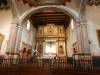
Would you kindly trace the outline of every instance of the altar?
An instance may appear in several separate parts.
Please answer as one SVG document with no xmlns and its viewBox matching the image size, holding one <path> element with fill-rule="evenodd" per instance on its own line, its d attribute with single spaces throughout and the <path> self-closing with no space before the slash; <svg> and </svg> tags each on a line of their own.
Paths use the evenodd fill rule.
<svg viewBox="0 0 100 75">
<path fill-rule="evenodd" d="M 66 34 L 64 30 L 64 25 L 59 25 L 51 24 L 52 23 L 41 26 L 38 27 L 37 35 L 37 39 L 36 37 L 37 43 L 36 41 L 37 45 L 36 43 L 37 50 L 39 53 L 41 57 L 41 58 L 45 59 L 49 59 L 47 58 L 52 59 L 56 56 L 59 57 L 66 57 L 66 46 L 65 48 L 66 42 L 66 35 L 65 37 Z"/>
</svg>

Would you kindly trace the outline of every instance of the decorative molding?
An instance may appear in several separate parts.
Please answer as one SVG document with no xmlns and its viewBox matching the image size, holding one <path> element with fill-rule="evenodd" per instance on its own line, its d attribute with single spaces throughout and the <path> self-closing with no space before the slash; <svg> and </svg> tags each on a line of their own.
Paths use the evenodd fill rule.
<svg viewBox="0 0 100 75">
<path fill-rule="evenodd" d="M 100 0 L 88 0 L 87 3 L 88 5 L 93 6 L 93 5 L 98 6 L 100 5 Z"/>
</svg>

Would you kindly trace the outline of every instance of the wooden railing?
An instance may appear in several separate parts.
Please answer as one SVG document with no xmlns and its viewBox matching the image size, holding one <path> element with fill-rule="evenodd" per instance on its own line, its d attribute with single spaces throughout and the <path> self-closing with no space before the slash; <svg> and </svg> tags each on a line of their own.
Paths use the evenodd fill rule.
<svg viewBox="0 0 100 75">
<path fill-rule="evenodd" d="M 100 65 L 100 62 L 96 61 L 91 59 L 91 60 L 82 59 L 78 60 L 80 59 L 74 60 L 76 59 L 71 60 L 72 63 L 71 63 L 66 59 L 0 59 L 0 75 L 3 70 L 3 74 L 5 71 L 11 72 L 13 71 L 15 72 L 19 71 L 19 68 L 24 74 L 24 70 L 26 72 L 27 70 L 29 71 L 30 69 L 32 73 L 34 71 L 35 73 L 34 69 L 38 69 L 42 71 L 44 70 L 44 72 L 48 70 L 50 72 L 55 72 L 60 73 L 57 71 L 64 72 L 69 72 L 73 73 L 76 72 L 74 73 L 78 72 L 76 73 L 80 72 L 85 73 L 83 72 L 90 73 L 96 73 L 96 75 L 97 75 L 97 73 L 100 75 L 100 66 L 96 66 L 98 65 L 95 63 L 99 63 Z M 21 70 L 22 68 L 23 70 Z M 10 71 L 9 70 L 10 68 Z"/>
<path fill-rule="evenodd" d="M 74 58 L 71 62 L 73 63 L 68 63 L 70 62 L 66 60 L 68 59 L 0 59 L 0 67 L 4 68 L 14 66 L 27 65 L 31 65 L 33 67 L 50 68 L 51 69 L 63 69 L 70 68 L 75 69 L 73 68 L 83 69 L 81 68 L 86 69 L 95 69 L 100 67 L 100 66 L 94 66 L 98 64 L 95 63 L 99 63 L 100 65 L 100 62 L 96 61 L 91 59 L 92 60 L 81 59 L 77 59 L 76 61 Z"/>
<path fill-rule="evenodd" d="M 55 68 L 53 67 L 59 68 L 63 68 L 67 67 L 67 60 L 65 59 L 0 59 L 0 67 L 2 67 L 3 68 L 12 66 L 17 65 L 17 66 L 24 65 L 32 65 L 34 67 L 49 68 Z"/>
</svg>

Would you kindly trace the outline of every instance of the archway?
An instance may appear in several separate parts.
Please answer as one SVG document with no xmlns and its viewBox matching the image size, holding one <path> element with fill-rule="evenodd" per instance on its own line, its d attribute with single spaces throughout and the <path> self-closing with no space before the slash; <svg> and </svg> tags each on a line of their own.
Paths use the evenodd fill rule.
<svg viewBox="0 0 100 75">
<path fill-rule="evenodd" d="M 60 11 L 64 12 L 66 14 L 71 16 L 75 21 L 79 21 L 79 14 L 76 12 L 72 10 L 71 9 L 64 6 L 51 5 L 47 6 L 41 6 L 34 8 L 29 9 L 29 10 L 24 13 L 19 17 L 19 21 L 18 21 L 21 25 L 25 20 L 26 19 L 30 16 L 44 9 L 53 8 Z"/>
<path fill-rule="evenodd" d="M 79 14 L 69 8 L 65 7 L 66 6 L 62 6 L 52 5 L 54 6 L 48 5 L 50 6 L 41 6 L 34 8 L 32 8 L 22 14 L 18 19 L 19 26 L 22 26 L 25 21 L 32 15 L 44 9 L 52 8 L 62 12 L 67 15 L 69 15 L 73 20 L 74 18 L 75 24 L 75 26 L 77 33 L 76 32 L 77 38 L 77 50 L 82 51 L 83 49 L 84 51 L 86 47 L 86 51 L 88 48 L 88 44 L 87 46 L 88 41 L 88 39 L 86 43 L 81 40 L 84 39 L 85 41 L 84 36 L 87 37 L 87 35 L 86 34 L 81 34 L 81 33 L 83 32 L 81 31 L 82 29 L 80 26 L 80 21 Z M 16 45 L 15 49 L 16 48 L 15 50 L 20 50 L 18 48 L 20 44 L 19 45 L 21 38 L 21 30 L 19 29 L 17 33 L 18 35 L 16 36 L 19 36 L 15 39 L 17 39 Z M 81 37 L 80 34 L 83 35 Z"/>
<path fill-rule="evenodd" d="M 77 13 L 74 11 L 66 7 L 62 6 L 55 6 L 57 5 L 52 6 L 48 5 L 50 6 L 41 6 L 34 8 L 31 9 L 22 14 L 19 18 L 19 21 L 18 21 L 22 26 L 23 24 L 27 19 L 28 18 L 32 15 L 36 13 L 41 11 L 42 10 L 50 8 L 55 9 L 58 11 L 60 11 L 67 15 L 68 15 L 73 19 L 75 19 L 73 20 L 77 23 L 78 20 L 79 22 L 79 18 L 78 13 Z"/>
</svg>

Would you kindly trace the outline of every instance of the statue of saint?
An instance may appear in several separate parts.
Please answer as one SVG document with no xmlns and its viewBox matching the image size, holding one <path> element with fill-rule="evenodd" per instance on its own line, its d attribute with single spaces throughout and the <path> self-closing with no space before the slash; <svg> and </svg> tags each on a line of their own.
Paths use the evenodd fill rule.
<svg viewBox="0 0 100 75">
<path fill-rule="evenodd" d="M 59 47 L 59 52 L 58 50 L 59 54 L 64 54 L 63 46 L 61 44 Z"/>
<path fill-rule="evenodd" d="M 54 28 L 52 24 L 48 24 L 48 29 L 47 27 L 48 33 L 52 34 L 50 33 L 52 33 Z"/>
</svg>

